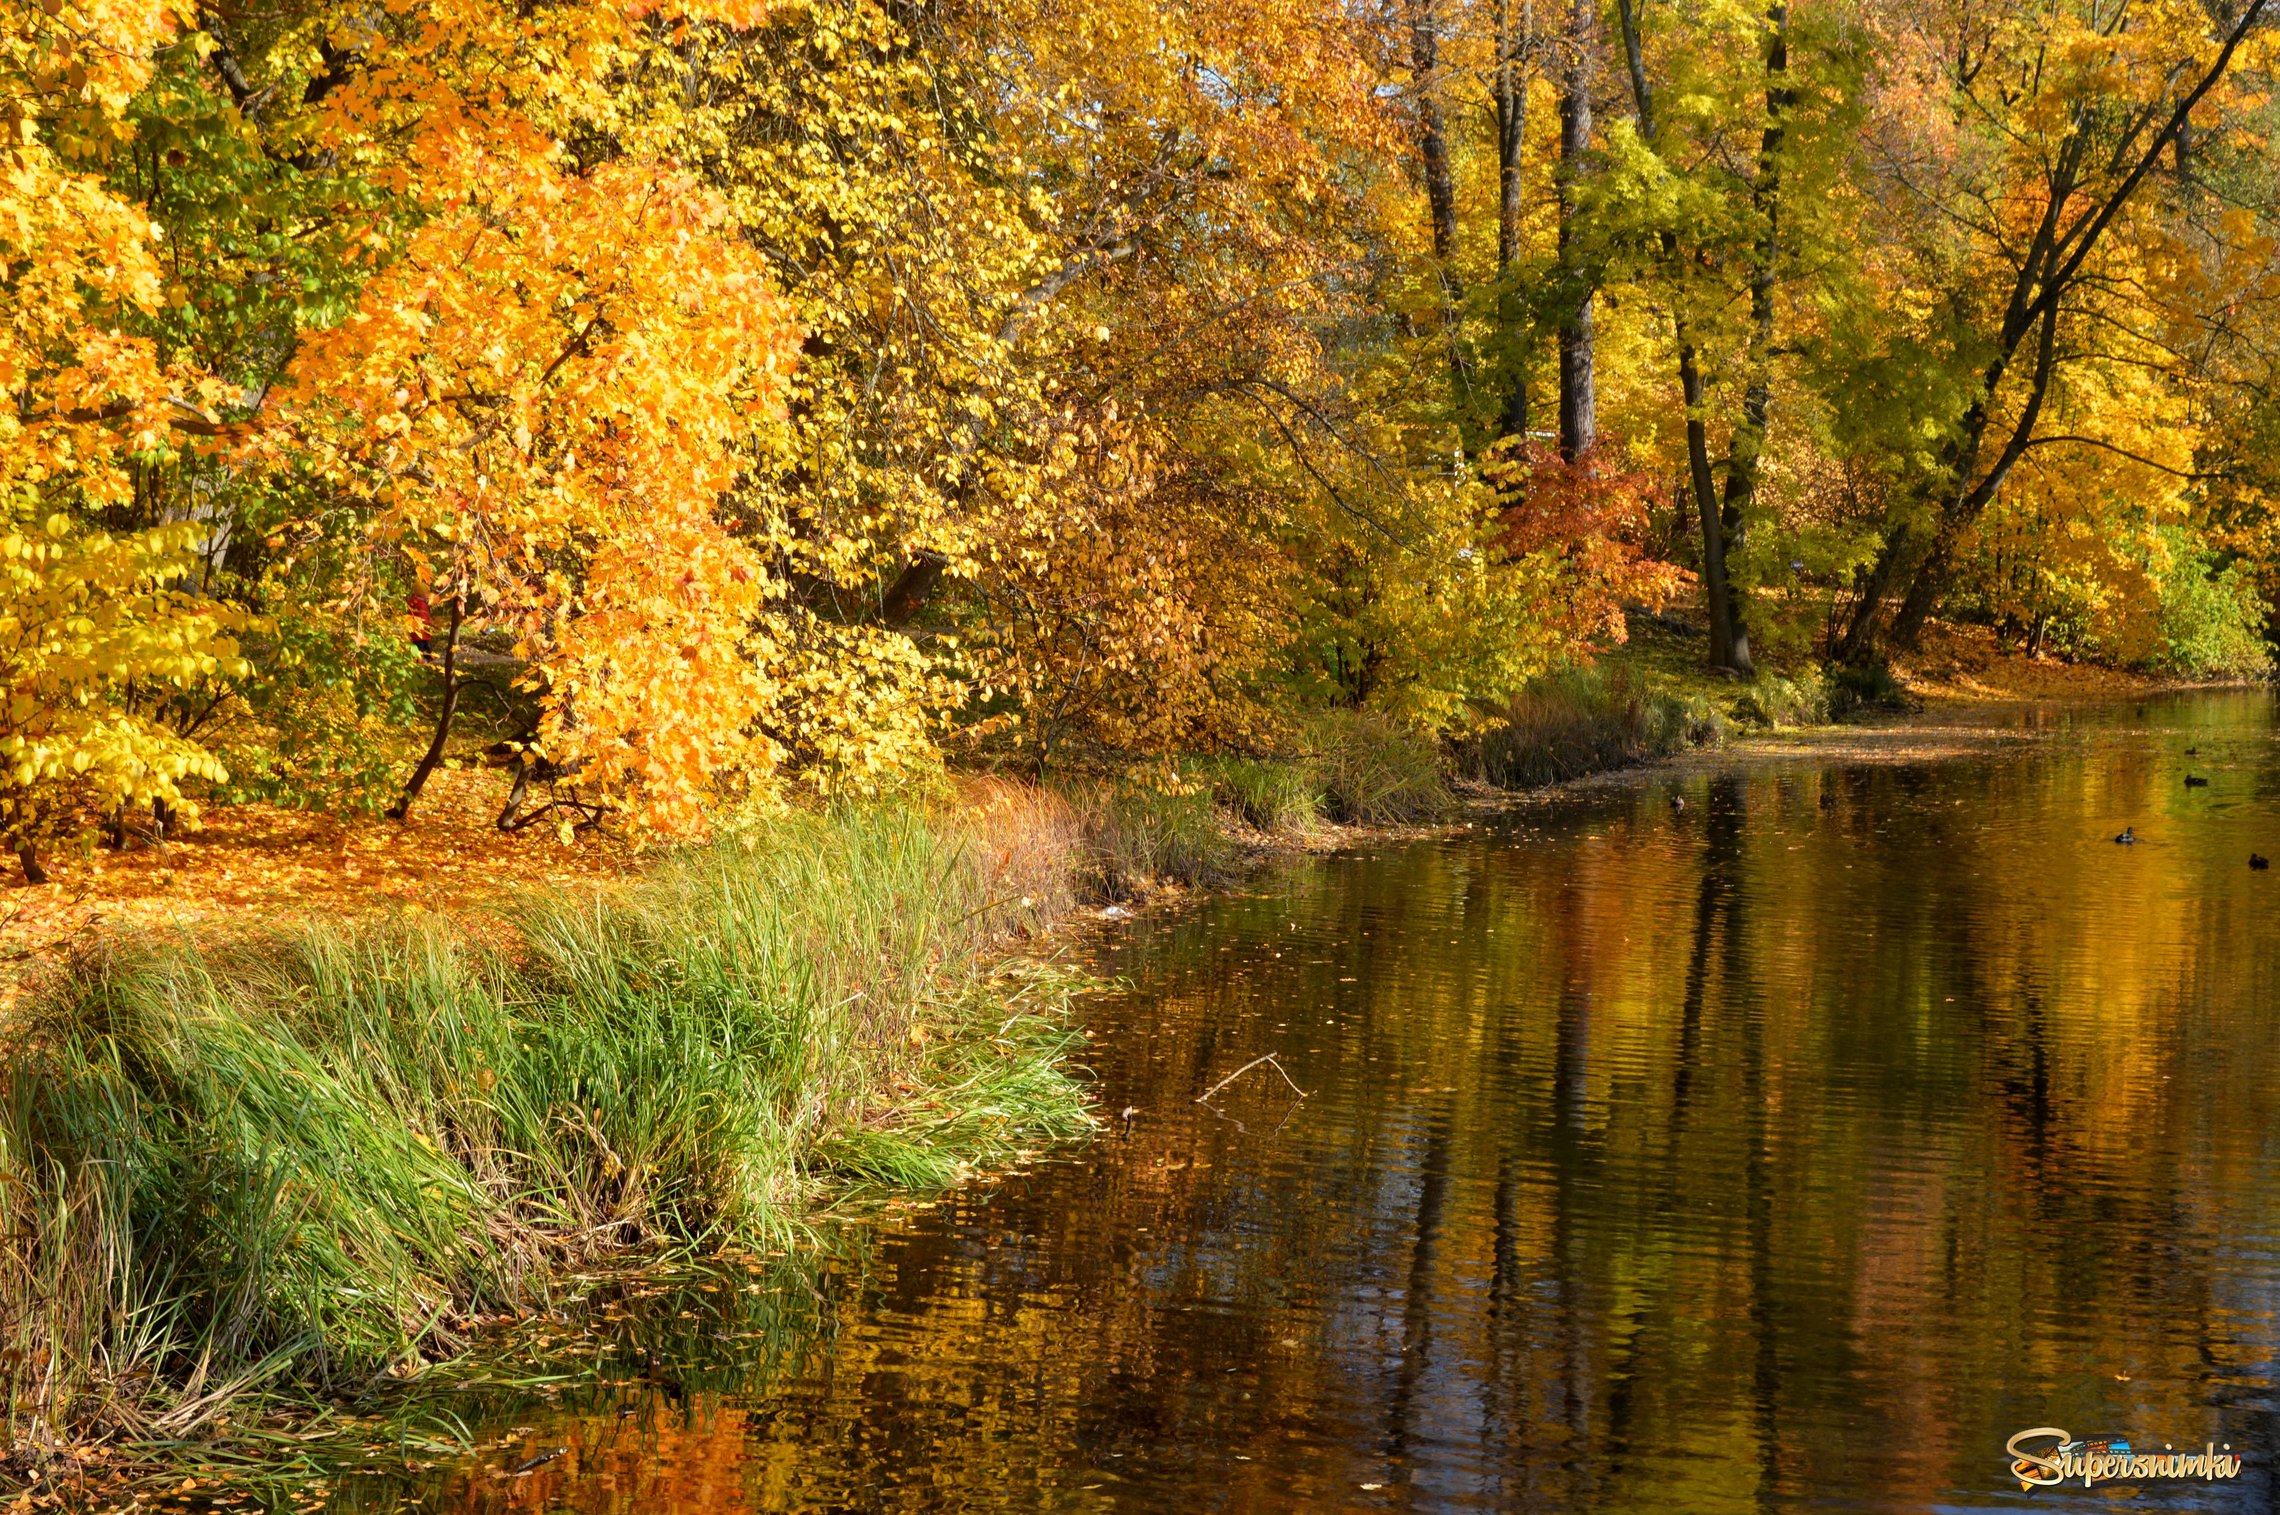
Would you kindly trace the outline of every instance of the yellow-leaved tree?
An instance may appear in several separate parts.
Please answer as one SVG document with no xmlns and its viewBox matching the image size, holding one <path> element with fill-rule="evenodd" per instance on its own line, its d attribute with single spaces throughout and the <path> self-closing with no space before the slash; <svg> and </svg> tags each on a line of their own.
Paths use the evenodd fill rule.
<svg viewBox="0 0 2280 1515">
<path fill-rule="evenodd" d="M 357 507 L 369 547 L 366 575 L 347 592 L 378 597 L 388 564 L 402 564 L 427 610 L 443 687 L 437 722 L 395 808 L 403 814 L 447 752 L 470 635 L 506 641 L 541 712 L 521 742 L 524 759 L 574 782 L 588 817 L 621 816 L 646 835 L 693 835 L 715 805 L 743 794 L 773 795 L 788 772 L 877 771 L 929 752 L 928 732 L 892 654 L 809 633 L 808 618 L 787 603 L 787 572 L 738 527 L 727 501 L 739 477 L 781 439 L 782 394 L 801 333 L 720 195 L 671 159 L 607 140 L 618 107 L 607 85 L 663 17 L 631 4 L 533 11 L 476 0 L 438 0 L 331 26 L 323 43 L 354 62 L 280 137 L 325 144 L 389 189 L 393 225 L 410 225 L 340 322 L 302 335 L 285 380 L 263 408 L 251 457 L 280 473 L 304 469 Z M 714 7 L 669 18 L 737 32 L 759 13 Z"/>
<path fill-rule="evenodd" d="M 168 364 L 155 343 L 126 328 L 164 300 L 157 227 L 93 170 L 107 146 L 129 135 L 127 104 L 150 77 L 152 51 L 177 36 L 182 18 L 163 0 L 9 1 L 0 62 L 0 391 L 0 590 L 0 837 L 39 879 L 38 845 L 129 802 L 188 809 L 184 780 L 221 777 L 213 757 L 150 714 L 163 692 L 236 668 L 241 617 L 199 594 L 191 579 L 210 526 L 193 508 L 158 526 L 115 525 L 109 516 L 135 493 L 137 477 L 175 449 L 184 428 L 206 429 L 210 382 Z"/>
</svg>

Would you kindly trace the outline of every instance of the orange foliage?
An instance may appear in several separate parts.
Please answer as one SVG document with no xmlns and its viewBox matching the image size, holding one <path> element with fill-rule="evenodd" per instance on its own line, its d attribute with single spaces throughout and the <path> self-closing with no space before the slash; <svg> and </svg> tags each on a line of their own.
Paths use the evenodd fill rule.
<svg viewBox="0 0 2280 1515">
<path fill-rule="evenodd" d="M 1645 547 L 1654 492 L 1653 482 L 1642 472 L 1623 468 L 1607 449 L 1596 449 L 1573 461 L 1563 460 L 1552 442 L 1504 443 L 1483 469 L 1507 499 L 1498 514 L 1499 545 L 1515 559 L 1548 558 L 1559 562 L 1568 591 L 1554 611 L 1576 653 L 1602 640 L 1622 641 L 1626 635 L 1623 606 L 1641 602 L 1658 609 L 1692 576 L 1673 564 L 1648 556 Z"/>
</svg>

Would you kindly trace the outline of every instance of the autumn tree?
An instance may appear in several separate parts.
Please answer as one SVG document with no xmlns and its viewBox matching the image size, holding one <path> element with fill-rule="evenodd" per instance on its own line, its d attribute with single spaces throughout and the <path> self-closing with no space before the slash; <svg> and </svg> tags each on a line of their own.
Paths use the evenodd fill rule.
<svg viewBox="0 0 2280 1515">
<path fill-rule="evenodd" d="M 1875 402 L 1907 417 L 1904 427 L 1934 438 L 1928 455 L 1908 459 L 1912 474 L 1873 566 L 1866 571 L 1840 650 L 1848 659 L 1867 656 L 1885 630 L 1883 612 L 1895 588 L 1902 591 L 1889 634 L 1911 643 L 1951 579 L 1962 542 L 2043 434 L 2055 387 L 2068 365 L 2127 341 L 2146 313 L 2144 276 L 2164 260 L 2178 209 L 2177 144 L 2222 151 L 2251 96 L 2233 68 L 2265 19 L 2265 0 L 2250 0 L 2235 13 L 2212 18 L 2202 7 L 2010 9 L 1901 7 L 1871 12 L 1882 66 L 1870 129 L 1882 228 L 1894 239 L 1880 270 L 1904 319 L 1862 354 L 1864 372 L 1891 386 Z"/>
<path fill-rule="evenodd" d="M 7 178 L 0 190 L 0 376 L 11 402 L 0 418 L 0 748 L 0 834 L 37 881 L 39 843 L 128 804 L 174 806 L 194 813 L 186 783 L 223 776 L 212 755 L 153 715 L 165 692 L 237 667 L 240 617 L 200 593 L 192 577 L 215 526 L 211 513 L 186 500 L 156 520 L 139 508 L 146 478 L 178 456 L 185 436 L 216 429 L 208 408 L 221 388 L 212 375 L 176 360 L 143 329 L 166 300 L 160 228 L 99 173 L 107 150 L 132 135 L 129 104 L 153 77 L 152 55 L 178 38 L 181 17 L 163 3 L 14 6 L 0 54 L 0 110 L 5 110 Z"/>
</svg>

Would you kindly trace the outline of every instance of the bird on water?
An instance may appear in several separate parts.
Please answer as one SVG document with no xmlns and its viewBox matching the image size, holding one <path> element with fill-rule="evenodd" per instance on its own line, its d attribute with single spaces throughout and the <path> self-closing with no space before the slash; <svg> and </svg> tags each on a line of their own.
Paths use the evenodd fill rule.
<svg viewBox="0 0 2280 1515">
<path fill-rule="evenodd" d="M 2134 835 L 2134 826 L 2125 826 L 2124 830 L 2112 839 L 2116 844 L 2131 845 L 2137 840 Z"/>
<path fill-rule="evenodd" d="M 2266 871 L 2270 866 L 2269 860 L 2261 855 L 2253 852 L 2249 856 L 2249 867 L 2254 871 Z"/>
</svg>

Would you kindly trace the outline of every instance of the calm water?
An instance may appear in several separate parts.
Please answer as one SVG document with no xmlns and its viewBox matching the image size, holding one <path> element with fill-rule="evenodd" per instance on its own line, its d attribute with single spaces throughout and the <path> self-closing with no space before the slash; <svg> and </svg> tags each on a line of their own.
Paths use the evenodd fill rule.
<svg viewBox="0 0 2280 1515">
<path fill-rule="evenodd" d="M 1956 756 L 1889 764 L 1810 754 L 1609 781 L 1468 834 L 1289 867 L 1249 893 L 1139 920 L 1100 951 L 1136 987 L 1088 1009 L 1108 1131 L 1087 1149 L 886 1227 L 774 1336 L 779 1360 L 726 1391 L 679 1381 L 594 1413 L 549 1421 L 426 1496 L 435 1509 L 619 1511 L 1617 1511 L 2274 1508 L 2280 1335 L 2280 871 L 2251 873 L 2251 848 L 2280 857 L 2280 746 L 2268 697 L 2224 694 L 2063 721 Z M 2003 1474 L 2004 1438 L 2042 1424 L 2159 1447 L 2228 1443 L 2250 1459 L 2238 1483 L 2027 1495 Z M 1202 1107 L 1195 1096 L 1270 1051 L 1306 1097 L 1261 1065 Z M 532 1447 L 567 1451 L 523 1478 L 498 1476 Z"/>
</svg>

